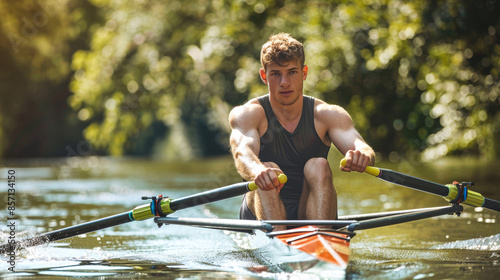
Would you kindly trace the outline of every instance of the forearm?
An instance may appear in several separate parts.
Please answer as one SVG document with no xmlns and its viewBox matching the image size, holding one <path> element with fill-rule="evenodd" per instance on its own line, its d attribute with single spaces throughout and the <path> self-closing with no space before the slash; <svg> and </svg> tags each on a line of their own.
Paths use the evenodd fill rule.
<svg viewBox="0 0 500 280">
<path fill-rule="evenodd" d="M 237 107 L 231 111 L 229 119 L 232 130 L 230 137 L 231 150 L 238 173 L 247 181 L 255 181 L 260 190 L 267 191 L 278 189 L 284 186 L 278 179 L 278 174 L 283 172 L 276 166 L 271 163 L 264 163 L 259 159 L 260 145 L 260 135 L 258 129 L 261 123 L 265 121 L 265 115 L 261 106 L 256 104 Z"/>
<path fill-rule="evenodd" d="M 245 180 L 249 181 L 253 180 L 259 174 L 262 169 L 265 169 L 265 167 L 258 157 L 257 151 L 259 147 L 252 140 L 252 138 L 246 137 L 238 132 L 234 131 L 233 132 L 230 139 L 231 150 L 236 168 L 238 172 Z"/>
<path fill-rule="evenodd" d="M 238 152 L 232 154 L 235 162 L 235 166 L 238 172 L 242 177 L 244 179 L 248 181 L 252 181 L 259 174 L 260 170 L 264 169 L 266 167 L 262 163 L 257 156 L 251 154 Z"/>
</svg>

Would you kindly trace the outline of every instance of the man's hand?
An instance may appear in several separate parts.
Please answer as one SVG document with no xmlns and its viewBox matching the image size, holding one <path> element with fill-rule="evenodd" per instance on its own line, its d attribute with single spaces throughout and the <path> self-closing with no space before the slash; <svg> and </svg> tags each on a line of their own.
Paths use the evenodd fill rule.
<svg viewBox="0 0 500 280">
<path fill-rule="evenodd" d="M 262 170 L 254 179 L 254 180 L 256 184 L 261 190 L 266 191 L 275 190 L 275 189 L 279 192 L 284 185 L 284 184 L 280 183 L 278 177 L 278 175 L 284 173 L 278 168 L 269 167 L 265 166 L 268 168 Z"/>
<path fill-rule="evenodd" d="M 359 150 L 349 150 L 345 155 L 346 162 L 346 166 L 340 166 L 340 170 L 346 172 L 356 171 L 362 173 L 364 172 L 366 168 L 371 162 L 371 156 Z"/>
</svg>

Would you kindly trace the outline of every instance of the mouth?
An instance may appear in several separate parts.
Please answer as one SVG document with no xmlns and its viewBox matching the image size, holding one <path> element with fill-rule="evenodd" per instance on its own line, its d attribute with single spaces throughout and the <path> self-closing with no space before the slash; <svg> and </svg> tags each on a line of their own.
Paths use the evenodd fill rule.
<svg viewBox="0 0 500 280">
<path fill-rule="evenodd" d="M 282 95 L 289 95 L 293 93 L 293 90 L 286 90 L 278 92 Z"/>
</svg>

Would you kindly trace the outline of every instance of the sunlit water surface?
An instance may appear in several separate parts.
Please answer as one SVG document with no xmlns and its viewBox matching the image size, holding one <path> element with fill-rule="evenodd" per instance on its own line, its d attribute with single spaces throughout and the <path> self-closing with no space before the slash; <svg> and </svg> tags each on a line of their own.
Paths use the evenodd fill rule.
<svg viewBox="0 0 500 280">
<path fill-rule="evenodd" d="M 350 263 L 345 271 L 281 271 L 261 258 L 257 252 L 240 247 L 231 235 L 221 231 L 169 225 L 158 228 L 152 220 L 130 223 L 16 252 L 15 273 L 10 272 L 9 256 L 1 256 L 0 277 L 22 279 L 64 279 L 74 277 L 96 277 L 100 279 L 149 279 L 339 279 L 497 279 L 500 274 L 500 238 L 499 215 L 489 210 L 465 206 L 465 210 L 460 217 L 445 216 L 398 225 L 359 231 L 352 241 Z M 190 162 L 168 163 L 137 159 L 84 158 L 77 157 L 49 160 L 9 161 L 0 166 L 0 198 L 7 203 L 7 170 L 16 170 L 16 240 L 127 211 L 144 203 L 140 196 L 161 194 L 176 198 L 241 181 L 234 170 L 230 157 Z M 447 205 L 442 198 L 386 183 L 366 174 L 347 174 L 337 171 L 338 156 L 332 154 L 331 158 L 339 200 L 339 215 L 345 215 Z M 402 160 L 397 163 L 383 163 L 379 166 L 445 184 L 454 181 L 475 181 L 476 185 L 473 189 L 490 198 L 500 200 L 498 164 L 486 163 L 472 160 L 448 159 L 431 164 L 424 164 Z M 179 211 L 172 216 L 237 218 L 241 197 Z M 6 227 L 9 211 L 4 207 L 0 212 L 0 217 L 3 224 L 0 240 L 3 245 L 11 234 Z"/>
</svg>

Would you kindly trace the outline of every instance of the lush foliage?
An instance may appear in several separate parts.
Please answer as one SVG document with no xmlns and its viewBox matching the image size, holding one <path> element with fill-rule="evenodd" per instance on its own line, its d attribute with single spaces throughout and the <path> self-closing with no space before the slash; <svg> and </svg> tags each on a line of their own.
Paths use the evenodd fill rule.
<svg viewBox="0 0 500 280">
<path fill-rule="evenodd" d="M 67 154 L 66 146 L 82 140 L 79 132 L 83 127 L 67 105 L 67 99 L 70 94 L 68 84 L 72 74 L 70 67 L 72 55 L 78 49 L 86 45 L 86 39 L 91 24 L 99 21 L 92 14 L 94 7 L 83 1 L 54 0 L 50 1 L 16 1 L 0 0 L 0 85 L 0 156 L 15 157 L 40 156 L 61 156 Z"/>
<path fill-rule="evenodd" d="M 267 91 L 258 76 L 260 47 L 272 33 L 288 32 L 304 43 L 309 71 L 305 93 L 345 107 L 351 114 L 358 129 L 375 150 L 392 157 L 421 154 L 427 160 L 448 154 L 465 152 L 491 156 L 500 155 L 500 45 L 497 40 L 500 29 L 500 5 L 491 1 L 385 1 L 369 0 L 347 1 L 301 1 L 215 0 L 211 1 L 153 0 L 55 0 L 58 9 L 45 10 L 37 3 L 28 0 L 15 2 L 1 0 L 0 7 L 2 18 L 2 49 L 7 50 L 10 69 L 2 66 L 1 71 L 17 78 L 4 78 L 9 85 L 1 95 L 0 140 L 7 155 L 16 140 L 9 136 L 19 120 L 10 104 L 25 105 L 26 96 L 37 94 L 32 85 L 41 86 L 47 91 L 61 85 L 70 90 L 64 98 L 75 113 L 67 115 L 64 127 L 84 127 L 83 134 L 95 151 L 114 155 L 131 154 L 159 154 L 163 157 L 182 158 L 227 152 L 228 125 L 226 116 L 232 107 Z M 22 33 L 26 25 L 26 18 L 32 19 L 32 24 L 38 31 L 30 38 Z M 40 10 L 47 15 L 44 22 Z"/>
</svg>

